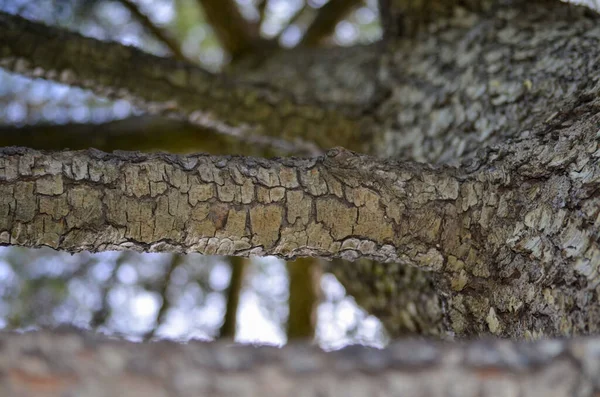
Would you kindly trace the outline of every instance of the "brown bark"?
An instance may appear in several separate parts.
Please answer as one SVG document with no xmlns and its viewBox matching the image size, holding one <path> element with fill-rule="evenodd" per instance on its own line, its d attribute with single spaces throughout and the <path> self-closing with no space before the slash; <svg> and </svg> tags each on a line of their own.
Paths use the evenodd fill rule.
<svg viewBox="0 0 600 397">
<path fill-rule="evenodd" d="M 303 258 L 287 262 L 287 267 L 289 278 L 289 311 L 286 334 L 289 341 L 301 339 L 310 341 L 314 338 L 315 334 L 317 319 L 317 312 L 321 297 L 320 278 L 322 271 L 322 267 L 320 261 L 315 258 Z"/>
<path fill-rule="evenodd" d="M 198 396 L 325 396 L 390 396 L 409 395 L 446 396 L 451 395 L 524 397 L 569 396 L 592 397 L 600 393 L 600 341 L 596 339 L 574 340 L 549 340 L 533 343 L 478 341 L 465 344 L 444 344 L 421 341 L 396 342 L 384 350 L 352 346 L 329 354 L 303 344 L 291 344 L 282 348 L 241 346 L 232 347 L 229 343 L 210 343 L 192 342 L 185 345 L 165 342 L 141 344 L 105 339 L 99 336 L 57 330 L 22 334 L 0 333 L 0 387 L 5 397 L 54 396 L 169 396 L 173 397 Z"/>
<path fill-rule="evenodd" d="M 219 155 L 233 154 L 269 157 L 286 154 L 313 154 L 306 147 L 284 144 L 280 141 L 261 138 L 257 140 L 250 136 L 238 137 L 222 134 L 208 128 L 203 128 L 183 120 L 157 116 L 143 115 L 100 123 L 39 124 L 20 126 L 0 125 L 0 146 L 26 146 L 33 149 L 44 150 L 61 150 L 66 148 L 77 150 L 92 148 L 108 152 L 116 150 L 162 151 L 173 153 L 185 153 L 202 152 Z"/>
<path fill-rule="evenodd" d="M 324 39 L 332 34 L 338 22 L 342 20 L 346 15 L 360 4 L 362 0 L 329 0 L 319 11 L 313 22 L 309 26 L 300 43 L 301 46 L 313 47 L 319 45 Z"/>
<path fill-rule="evenodd" d="M 207 20 L 211 26 L 224 50 L 234 59 L 244 56 L 261 46 L 261 40 L 259 34 L 259 25 L 246 20 L 240 12 L 236 3 L 234 0 L 197 0 L 203 10 Z"/>
<path fill-rule="evenodd" d="M 229 286 L 227 292 L 227 301 L 224 321 L 219 331 L 219 338 L 225 338 L 234 339 L 236 334 L 237 324 L 237 315 L 242 288 L 245 275 L 246 260 L 244 258 L 234 257 L 230 257 L 231 275 Z"/>
</svg>

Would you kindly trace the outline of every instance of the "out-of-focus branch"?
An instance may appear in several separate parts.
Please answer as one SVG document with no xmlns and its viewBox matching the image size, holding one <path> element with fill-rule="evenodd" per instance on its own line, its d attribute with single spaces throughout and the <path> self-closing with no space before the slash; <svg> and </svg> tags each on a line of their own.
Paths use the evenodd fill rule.
<svg viewBox="0 0 600 397">
<path fill-rule="evenodd" d="M 271 347 L 233 346 L 226 342 L 177 344 L 166 342 L 141 344 L 70 331 L 40 331 L 31 333 L 0 333 L 0 370 L 5 376 L 0 377 L 0 388 L 5 396 L 65 395 L 111 397 L 127 391 L 129 395 L 207 396 L 220 397 L 235 395 L 241 397 L 261 396 L 288 397 L 302 391 L 303 396 L 425 396 L 438 397 L 452 395 L 490 397 L 495 396 L 545 397 L 550 396 L 596 396 L 600 390 L 598 371 L 600 367 L 600 338 L 546 340 L 535 343 L 500 340 L 473 341 L 459 344 L 412 340 L 398 341 L 384 350 L 355 346 L 328 353 L 302 343 L 290 344 L 282 348 Z"/>
<path fill-rule="evenodd" d="M 210 129 L 197 126 L 184 120 L 148 115 L 142 115 L 101 123 L 75 123 L 59 125 L 55 124 L 38 124 L 19 127 L 13 126 L 0 126 L 0 146 L 25 146 L 39 150 L 81 149 L 94 148 L 105 151 L 126 150 L 152 151 L 157 150 L 180 153 L 204 152 L 214 154 L 238 154 L 264 156 L 307 153 L 300 147 L 295 147 L 291 141 L 287 146 L 278 141 L 270 142 L 266 136 L 259 141 L 222 134 Z"/>
<path fill-rule="evenodd" d="M 360 4 L 362 0 L 329 0 L 319 11 L 316 17 L 307 30 L 300 43 L 300 45 L 309 47 L 318 46 L 323 39 L 331 35 L 339 21 L 343 19 L 347 14 Z"/>
<path fill-rule="evenodd" d="M 92 313 L 92 318 L 90 322 L 90 326 L 95 329 L 105 325 L 107 320 L 111 314 L 111 309 L 108 297 L 110 291 L 117 281 L 117 274 L 122 264 L 130 258 L 131 254 L 130 252 L 121 252 L 116 260 L 113 268 L 108 279 L 104 283 L 101 289 L 102 296 L 102 300 L 99 308 Z"/>
<path fill-rule="evenodd" d="M 259 41 L 259 25 L 246 20 L 240 12 L 240 11 L 234 0 L 198 0 L 205 14 L 207 20 L 211 25 L 219 41 L 225 50 L 235 59 L 252 51 L 257 45 Z"/>
<path fill-rule="evenodd" d="M 167 312 L 170 307 L 168 300 L 167 295 L 168 288 L 171 283 L 171 279 L 173 272 L 183 261 L 183 256 L 179 254 L 172 254 L 169 262 L 167 272 L 163 279 L 161 284 L 159 293 L 162 299 L 156 318 L 156 323 L 154 327 L 148 332 L 144 336 L 144 340 L 149 340 L 153 338 L 156 334 L 161 323 L 163 323 Z"/>
<path fill-rule="evenodd" d="M 236 331 L 238 306 L 244 279 L 246 260 L 245 258 L 237 257 L 229 257 L 232 272 L 229 287 L 227 293 L 227 300 L 225 318 L 219 332 L 219 337 L 222 338 L 234 339 Z"/>
<path fill-rule="evenodd" d="M 287 334 L 288 340 L 301 339 L 310 339 L 314 338 L 317 316 L 317 311 L 321 293 L 320 286 L 321 267 L 319 259 L 314 258 L 302 258 L 292 262 L 287 262 L 287 268 L 289 276 L 289 314 L 287 326 Z"/>
<path fill-rule="evenodd" d="M 260 0 L 257 6 L 257 7 L 259 14 L 259 26 L 263 23 L 266 15 L 266 12 L 268 0 Z"/>
<path fill-rule="evenodd" d="M 340 100 L 348 94 L 351 99 L 358 95 L 354 86 L 371 87 L 371 76 L 357 74 L 352 87 L 340 87 L 327 85 L 327 89 L 317 88 L 306 91 L 307 84 L 317 84 L 315 76 L 294 71 L 295 81 L 288 82 L 293 90 L 300 89 L 299 93 L 262 83 L 243 83 L 241 77 L 211 74 L 193 65 L 151 55 L 134 48 L 84 37 L 78 34 L 32 22 L 17 16 L 0 12 L 0 66 L 20 74 L 45 78 L 89 89 L 102 96 L 124 98 L 151 114 L 174 114 L 185 118 L 192 123 L 227 134 L 259 143 L 265 140 L 283 146 L 301 146 L 314 154 L 338 144 L 354 150 L 362 150 L 366 141 L 372 139 L 373 123 L 355 104 L 323 107 L 323 101 L 331 92 Z M 362 65 L 355 65 L 346 57 L 343 64 L 329 65 L 334 74 L 338 68 L 356 69 L 359 74 L 364 72 Z"/>
<path fill-rule="evenodd" d="M 164 44 L 172 53 L 177 59 L 191 61 L 182 53 L 179 43 L 165 30 L 159 27 L 133 2 L 129 0 L 118 0 L 122 5 L 128 9 L 138 22 L 154 36 L 158 40 Z"/>
<path fill-rule="evenodd" d="M 287 29 L 289 27 L 294 24 L 306 13 L 307 9 L 309 9 L 308 4 L 305 3 L 304 6 L 300 7 L 291 17 L 288 22 L 287 25 L 282 28 L 274 40 L 278 43 L 280 39 L 283 34 Z"/>
</svg>

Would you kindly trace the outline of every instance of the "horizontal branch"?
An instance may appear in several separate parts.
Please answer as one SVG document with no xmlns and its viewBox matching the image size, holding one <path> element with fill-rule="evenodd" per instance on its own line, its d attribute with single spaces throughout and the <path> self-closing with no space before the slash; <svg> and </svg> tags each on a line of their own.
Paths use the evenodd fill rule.
<svg viewBox="0 0 600 397">
<path fill-rule="evenodd" d="M 502 341 L 476 341 L 465 344 L 436 343 L 427 341 L 399 341 L 382 350 L 356 346 L 328 353 L 304 344 L 291 344 L 282 348 L 268 347 L 232 346 L 228 343 L 211 343 L 193 342 L 184 345 L 168 342 L 138 344 L 70 331 L 42 331 L 24 334 L 0 333 L 0 387 L 6 396 L 75 395 L 85 397 L 122 395 L 125 390 L 132 395 L 167 396 L 287 396 L 301 394 L 305 396 L 373 396 L 425 395 L 433 397 L 453 395 L 470 396 L 519 396 L 523 397 L 568 396 L 592 397 L 600 393 L 600 339 L 561 340 L 547 340 L 535 343 Z"/>
<path fill-rule="evenodd" d="M 325 157 L 310 159 L 281 159 L 269 160 L 239 157 L 198 155 L 181 156 L 127 152 L 108 154 L 94 150 L 74 152 L 40 152 L 27 149 L 7 148 L 0 150 L 0 212 L 4 214 L 0 227 L 0 243 L 36 247 L 44 245 L 73 252 L 84 250 L 130 249 L 157 251 L 195 252 L 224 255 L 276 255 L 291 259 L 297 255 L 352 258 L 361 255 L 382 261 L 401 260 L 411 262 L 402 248 L 413 229 L 402 219 L 431 211 L 441 216 L 444 204 L 459 199 L 459 181 L 452 169 L 434 170 L 424 166 L 379 160 L 342 149 L 331 149 Z M 433 188 L 426 198 L 416 193 Z"/>
<path fill-rule="evenodd" d="M 444 330 L 459 336 L 490 334 L 501 336 L 532 337 L 600 332 L 600 314 L 594 304 L 600 269 L 600 252 L 598 215 L 600 178 L 599 147 L 596 139 L 600 117 L 600 104 L 593 96 L 565 114 L 557 115 L 554 124 L 537 126 L 530 138 L 492 149 L 461 170 L 379 159 L 336 148 L 320 158 L 270 160 L 242 157 L 124 153 L 108 154 L 96 151 L 42 153 L 25 149 L 5 148 L 0 151 L 0 244 L 34 247 L 48 246 L 67 251 L 124 249 L 183 252 L 243 256 L 251 255 L 314 256 L 354 260 L 364 258 L 418 267 L 433 273 Z M 376 277 L 360 277 L 360 266 L 346 273 L 368 285 L 373 295 L 388 297 L 398 287 L 392 265 L 379 265 Z"/>
<path fill-rule="evenodd" d="M 201 127 L 179 119 L 159 116 L 143 115 L 100 123 L 47 124 L 43 123 L 21 126 L 0 125 L 0 146 L 26 146 L 33 149 L 44 150 L 61 150 L 67 148 L 74 150 L 81 150 L 91 148 L 109 152 L 116 150 L 161 151 L 173 153 L 184 153 L 201 152 L 213 154 L 242 154 L 269 157 L 285 154 L 315 154 L 316 148 L 298 142 L 294 143 L 260 135 L 233 136 L 219 133 L 211 129 Z"/>
<path fill-rule="evenodd" d="M 28 76 L 39 77 L 89 89 L 100 95 L 130 100 L 149 113 L 177 114 L 196 124 L 218 130 L 232 135 L 261 134 L 291 141 L 303 140 L 319 148 L 328 148 L 341 144 L 359 150 L 371 132 L 368 122 L 356 108 L 326 104 L 305 95 L 303 99 L 284 90 L 265 83 L 245 83 L 235 76 L 213 75 L 191 64 L 148 54 L 138 49 L 111 42 L 104 42 L 0 12 L 0 67 Z M 306 81 L 307 87 L 312 81 Z"/>
</svg>

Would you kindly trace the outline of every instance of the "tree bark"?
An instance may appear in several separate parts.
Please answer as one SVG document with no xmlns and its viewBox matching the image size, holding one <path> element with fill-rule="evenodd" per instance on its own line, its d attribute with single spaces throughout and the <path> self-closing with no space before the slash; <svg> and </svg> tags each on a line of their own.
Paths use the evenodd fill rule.
<svg viewBox="0 0 600 397">
<path fill-rule="evenodd" d="M 476 157 L 478 151 L 483 151 L 531 136 L 532 130 L 546 123 L 561 123 L 574 116 L 570 111 L 587 98 L 596 96 L 600 87 L 600 73 L 597 67 L 600 62 L 600 19 L 598 13 L 587 8 L 550 0 L 524 1 L 445 1 L 396 0 L 397 8 L 402 4 L 431 12 L 430 3 L 439 3 L 444 13 L 414 36 L 400 36 L 387 39 L 387 54 L 382 61 L 382 86 L 390 88 L 390 92 L 376 109 L 385 133 L 375 138 L 384 138 L 375 145 L 374 154 L 428 163 L 460 165 Z M 478 3 L 468 9 L 457 4 Z M 482 7 L 490 10 L 476 11 Z"/>
<path fill-rule="evenodd" d="M 302 344 L 290 344 L 280 349 L 272 347 L 231 346 L 227 343 L 209 343 L 192 342 L 185 345 L 166 342 L 140 344 L 106 339 L 96 335 L 54 330 L 22 334 L 0 333 L 0 387 L 6 397 L 53 396 L 161 396 L 272 396 L 387 396 L 410 395 L 445 396 L 451 395 L 524 397 L 569 396 L 592 397 L 600 393 L 600 340 L 548 340 L 536 343 L 479 341 L 466 344 L 445 344 L 421 341 L 396 342 L 384 350 L 350 346 L 339 351 L 326 353 Z"/>
<path fill-rule="evenodd" d="M 320 283 L 322 272 L 322 266 L 319 259 L 315 258 L 302 258 L 295 261 L 287 261 L 287 268 L 289 280 L 288 316 L 286 330 L 287 341 L 299 340 L 310 341 L 314 339 L 316 330 L 318 309 L 321 297 L 321 288 Z"/>
<path fill-rule="evenodd" d="M 445 309 L 447 332 L 465 335 L 488 333 L 506 336 L 528 336 L 595 332 L 600 324 L 598 307 L 592 304 L 598 283 L 599 244 L 595 236 L 598 231 L 598 197 L 594 194 L 600 184 L 599 151 L 596 135 L 600 117 L 598 102 L 583 103 L 577 111 L 579 122 L 534 131 L 533 137 L 501 148 L 473 166 L 459 169 L 382 160 L 335 148 L 319 159 L 287 159 L 265 160 L 237 157 L 146 155 L 135 153 L 105 154 L 97 151 L 50 153 L 46 154 L 25 149 L 2 149 L 0 158 L 3 162 L 1 242 L 32 247 L 44 245 L 73 252 L 82 250 L 135 249 L 142 251 L 169 251 L 227 255 L 315 256 L 355 260 L 361 257 L 413 266 L 435 273 Z"/>
</svg>

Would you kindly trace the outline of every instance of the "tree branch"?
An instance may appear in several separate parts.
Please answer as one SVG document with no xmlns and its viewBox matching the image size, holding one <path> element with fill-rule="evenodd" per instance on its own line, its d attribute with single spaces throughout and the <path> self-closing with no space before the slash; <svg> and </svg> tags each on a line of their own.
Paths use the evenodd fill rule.
<svg viewBox="0 0 600 397">
<path fill-rule="evenodd" d="M 569 123 L 560 115 L 556 124 L 542 124 L 531 132 L 531 138 L 497 148 L 461 170 L 377 159 L 336 148 L 320 159 L 285 159 L 263 160 L 248 158 L 125 153 L 110 155 L 94 151 L 43 153 L 22 149 L 5 149 L 1 151 L 0 240 L 5 244 L 35 247 L 45 245 L 68 251 L 120 249 L 187 252 L 238 256 L 257 255 L 339 257 L 352 260 L 363 258 L 414 266 L 432 272 L 443 310 L 446 330 L 460 336 L 487 334 L 524 337 L 594 332 L 600 330 L 600 315 L 593 306 L 577 304 L 595 289 L 600 252 L 597 217 L 598 199 L 593 193 L 600 187 L 596 133 L 600 120 L 600 105 L 591 99 L 568 112 Z"/>
<path fill-rule="evenodd" d="M 364 148 L 367 137 L 371 138 L 370 119 L 363 116 L 356 106 L 327 106 L 302 85 L 303 97 L 260 83 L 244 83 L 234 76 L 213 75 L 192 65 L 146 54 L 134 48 L 83 37 L 78 34 L 50 27 L 0 12 L 1 47 L 0 66 L 21 74 L 55 80 L 68 84 L 88 88 L 101 95 L 128 99 L 150 113 L 179 114 L 193 123 L 239 137 L 264 135 L 291 142 L 295 146 L 302 146 L 314 152 L 340 144 L 356 149 Z M 364 92 L 358 98 L 365 98 L 365 89 L 353 83 L 352 92 L 359 88 Z M 324 92 L 331 92 L 331 87 L 324 87 Z M 348 69 L 348 65 L 340 64 L 340 68 Z M 349 91 L 345 96 L 353 98 Z M 367 90 L 369 96 L 373 90 Z"/>
<path fill-rule="evenodd" d="M 172 277 L 174 270 L 183 263 L 184 259 L 183 255 L 172 254 L 170 258 L 166 273 L 161 281 L 161 284 L 157 292 L 158 292 L 161 298 L 161 303 L 157 313 L 154 327 L 144 334 L 144 340 L 148 341 L 154 338 L 160 327 L 165 322 L 168 311 L 171 307 L 171 304 L 168 299 L 168 291 L 172 281 Z"/>
<path fill-rule="evenodd" d="M 197 126 L 185 120 L 158 116 L 142 115 L 103 123 L 39 124 L 20 126 L 0 126 L 0 146 L 26 146 L 30 148 L 42 150 L 61 150 L 66 148 L 77 150 L 93 148 L 109 152 L 116 150 L 163 151 L 174 153 L 183 153 L 202 152 L 219 155 L 230 154 L 241 154 L 268 157 L 287 154 L 313 154 L 312 148 L 262 136 L 248 136 L 238 137 L 222 134 L 210 129 Z"/>
<path fill-rule="evenodd" d="M 140 10 L 137 4 L 129 0 L 118 0 L 122 5 L 130 11 L 138 22 L 153 35 L 156 39 L 164 44 L 177 59 L 184 61 L 191 61 L 181 52 L 180 44 L 175 41 L 167 31 L 158 27 L 147 15 Z"/>
<path fill-rule="evenodd" d="M 313 22 L 309 26 L 300 43 L 300 45 L 309 47 L 318 46 L 322 40 L 332 34 L 338 22 L 344 18 L 348 14 L 361 3 L 362 0 L 331 0 L 323 6 L 322 6 Z"/>
<path fill-rule="evenodd" d="M 255 23 L 250 22 L 243 17 L 235 1 L 229 0 L 198 0 L 203 10 L 208 21 L 215 32 L 219 41 L 225 50 L 231 55 L 234 60 L 251 52 L 260 46 L 259 25 Z"/>
<path fill-rule="evenodd" d="M 229 286 L 227 290 L 227 301 L 224 321 L 219 331 L 219 338 L 225 338 L 234 339 L 236 334 L 237 324 L 237 316 L 240 298 L 245 277 L 246 259 L 237 257 L 230 257 L 229 259 L 231 270 L 231 276 Z"/>
<path fill-rule="evenodd" d="M 267 4 L 268 0 L 259 0 L 257 7 L 259 14 L 259 27 L 261 26 L 265 19 Z"/>
<path fill-rule="evenodd" d="M 562 396 L 592 397 L 600 392 L 600 339 L 563 340 L 550 340 L 534 343 L 503 341 L 476 341 L 465 344 L 444 344 L 425 341 L 399 341 L 383 350 L 355 346 L 327 353 L 303 344 L 293 344 L 280 348 L 269 347 L 231 346 L 227 343 L 210 343 L 192 342 L 184 345 L 166 342 L 141 344 L 70 332 L 42 331 L 34 333 L 0 333 L 1 370 L 0 386 L 6 396 L 70 395 L 107 397 L 122 394 L 123 390 L 150 395 L 189 396 L 291 396 L 301 390 L 305 396 L 322 396 L 376 395 L 381 397 L 407 395 L 446 396 L 450 393 L 488 397 L 500 395 L 529 397 Z"/>
<path fill-rule="evenodd" d="M 409 177 L 414 185 L 410 189 L 422 189 L 420 180 L 443 179 L 443 189 L 429 197 L 433 209 L 450 199 L 458 199 L 459 180 L 454 170 L 430 170 L 424 166 L 383 161 L 336 148 L 320 159 L 286 159 L 260 160 L 251 158 L 198 155 L 181 156 L 127 152 L 108 154 L 99 151 L 61 152 L 39 152 L 27 149 L 4 148 L 0 152 L 4 172 L 1 176 L 5 216 L 0 229 L 13 232 L 2 234 L 2 242 L 30 246 L 47 245 L 70 251 L 127 248 L 191 252 L 225 255 L 278 255 L 289 259 L 297 255 L 354 257 L 360 250 L 370 257 L 382 260 L 400 260 L 394 248 L 395 234 L 405 207 L 416 205 L 421 198 L 413 198 L 406 189 L 393 185 Z M 58 216 L 52 228 L 37 229 L 48 215 L 47 210 Z M 35 203 L 45 195 L 53 196 L 52 209 L 39 207 Z M 73 203 L 66 199 L 85 192 L 86 202 Z M 22 191 L 32 189 L 26 202 L 20 200 Z M 138 216 L 150 210 L 151 218 Z M 63 210 L 69 221 L 61 222 Z"/>
</svg>

